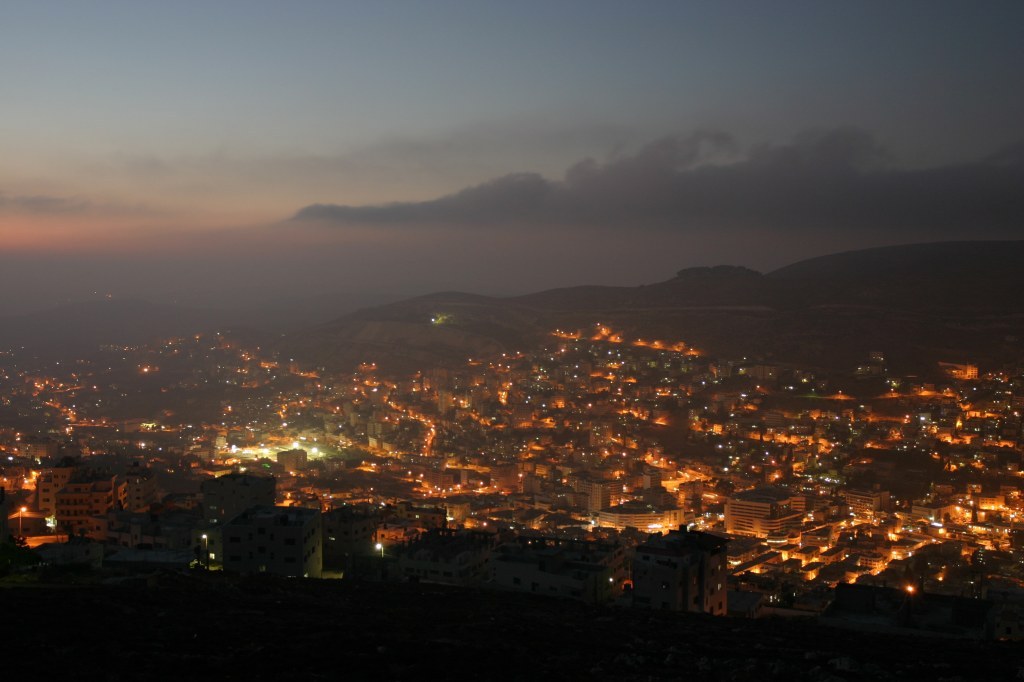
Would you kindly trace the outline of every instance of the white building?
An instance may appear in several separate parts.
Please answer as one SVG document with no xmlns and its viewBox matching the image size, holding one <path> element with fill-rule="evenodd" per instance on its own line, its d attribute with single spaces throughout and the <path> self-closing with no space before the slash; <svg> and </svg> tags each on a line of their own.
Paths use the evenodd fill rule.
<svg viewBox="0 0 1024 682">
<path fill-rule="evenodd" d="M 620 530 L 630 527 L 645 531 L 654 531 L 664 529 L 673 529 L 692 521 L 692 515 L 679 508 L 646 504 L 639 502 L 629 502 L 625 504 L 604 508 L 597 512 L 595 516 L 595 521 L 598 526 L 614 528 Z"/>
</svg>

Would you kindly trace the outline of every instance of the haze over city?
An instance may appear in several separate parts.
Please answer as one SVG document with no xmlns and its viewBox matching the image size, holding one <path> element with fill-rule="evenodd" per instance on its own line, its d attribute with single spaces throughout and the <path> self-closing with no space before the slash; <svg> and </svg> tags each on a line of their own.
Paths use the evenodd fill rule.
<svg viewBox="0 0 1024 682">
<path fill-rule="evenodd" d="M 854 248 L 925 241 L 1017 238 L 1022 216 L 1024 90 L 1015 86 L 1024 57 L 1019 31 L 1024 11 L 1018 2 L 734 3 L 438 3 L 230 2 L 210 3 L 60 2 L 7 5 L 0 33 L 4 111 L 0 140 L 0 284 L 0 314 L 104 295 L 217 306 L 250 305 L 318 292 L 412 295 L 448 289 L 508 295 L 583 283 L 633 285 L 663 280 L 682 267 L 728 263 L 767 271 L 807 257 Z"/>
</svg>

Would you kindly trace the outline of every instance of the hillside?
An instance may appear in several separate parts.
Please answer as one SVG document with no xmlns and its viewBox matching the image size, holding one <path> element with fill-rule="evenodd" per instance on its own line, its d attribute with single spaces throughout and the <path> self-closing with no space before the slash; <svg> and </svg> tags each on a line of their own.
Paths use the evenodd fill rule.
<svg viewBox="0 0 1024 682">
<path fill-rule="evenodd" d="M 542 313 L 511 301 L 461 293 L 439 293 L 363 310 L 287 338 L 282 347 L 288 355 L 314 364 L 337 368 L 349 368 L 364 362 L 377 362 L 394 371 L 412 371 L 438 364 L 462 362 L 468 357 L 492 355 L 517 347 L 543 326 Z"/>
<path fill-rule="evenodd" d="M 622 680 L 797 680 L 1012 679 L 1019 666 L 1019 644 L 835 630 L 808 618 L 751 620 L 622 608 L 601 608 L 533 595 L 411 584 L 156 575 L 121 586 L 47 586 L 3 589 L 9 651 L 43 679 L 65 674 L 70 667 L 87 679 L 364 679 L 415 680 L 465 677 L 481 680 L 611 679 Z"/>
<path fill-rule="evenodd" d="M 442 293 L 360 311 L 286 339 L 282 348 L 308 362 L 342 370 L 370 358 L 387 369 L 403 371 L 433 363 L 458 362 L 474 355 L 511 350 L 556 328 L 585 328 L 599 321 L 631 335 L 686 341 L 714 355 L 758 357 L 842 369 L 860 362 L 869 351 L 884 351 L 897 368 L 926 373 L 938 359 L 955 360 L 970 357 L 985 363 L 1003 362 L 1018 355 L 1024 335 L 1024 303 L 1018 294 L 1024 284 L 1024 271 L 1016 265 L 1024 258 L 1024 241 L 921 244 L 854 251 L 806 260 L 767 274 L 737 267 L 690 268 L 667 281 L 636 287 L 579 286 L 502 299 L 458 293 Z"/>
<path fill-rule="evenodd" d="M 1024 241 L 989 241 L 985 242 L 946 242 L 888 247 L 848 252 L 808 259 L 774 271 L 767 276 L 776 285 L 795 285 L 804 292 L 807 302 L 871 305 L 912 311 L 943 310 L 974 314 L 987 311 L 1003 314 L 1024 312 L 1024 303 L 1019 294 L 1024 278 L 1020 265 L 1024 252 Z"/>
</svg>

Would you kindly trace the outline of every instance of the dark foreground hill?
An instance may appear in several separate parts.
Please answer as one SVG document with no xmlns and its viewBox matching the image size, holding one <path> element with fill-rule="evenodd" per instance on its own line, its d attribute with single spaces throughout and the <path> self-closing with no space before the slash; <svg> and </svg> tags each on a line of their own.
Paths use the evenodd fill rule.
<svg viewBox="0 0 1024 682">
<path fill-rule="evenodd" d="M 927 372 L 939 360 L 999 363 L 1019 356 L 1024 338 L 1024 271 L 1024 241 L 939 243 L 870 249 L 810 259 L 767 274 L 737 267 L 690 268 L 667 281 L 639 287 L 585 286 L 559 289 L 511 298 L 496 298 L 457 293 L 441 293 L 360 311 L 287 339 L 282 348 L 305 361 L 344 370 L 370 359 L 387 369 L 409 370 L 495 352 L 511 351 L 556 329 L 580 329 L 601 322 L 629 335 L 685 342 L 719 356 L 748 356 L 841 369 L 855 366 L 871 351 L 883 351 L 898 371 Z"/>
<path fill-rule="evenodd" d="M 820 627 L 810 620 L 745 620 L 627 609 L 589 607 L 578 603 L 523 595 L 426 585 L 177 576 L 150 579 L 148 584 L 114 587 L 2 588 L 5 668 L 31 670 L 35 678 L 50 679 L 73 670 L 77 678 L 115 680 L 182 679 L 416 679 L 545 680 L 549 679 L 692 680 L 790 679 L 799 680 L 1014 679 L 1018 673 L 1018 646 L 1003 643 L 873 634 Z"/>
</svg>

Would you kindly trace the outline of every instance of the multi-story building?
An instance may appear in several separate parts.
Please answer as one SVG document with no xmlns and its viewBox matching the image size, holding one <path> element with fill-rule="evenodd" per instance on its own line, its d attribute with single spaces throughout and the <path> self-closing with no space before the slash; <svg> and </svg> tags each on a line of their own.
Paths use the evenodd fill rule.
<svg viewBox="0 0 1024 682">
<path fill-rule="evenodd" d="M 794 496 L 784 489 L 773 487 L 762 487 L 735 494 L 726 500 L 725 507 L 725 516 L 726 532 L 764 537 L 774 534 L 784 533 L 799 526 L 803 518 L 803 499 Z"/>
<path fill-rule="evenodd" d="M 589 512 L 597 512 L 612 505 L 614 492 L 622 492 L 622 483 L 611 480 L 599 479 L 583 476 L 575 476 L 570 478 L 570 484 L 574 490 L 586 496 L 585 509 Z"/>
<path fill-rule="evenodd" d="M 204 481 L 201 486 L 204 518 L 212 524 L 224 524 L 254 505 L 271 506 L 275 503 L 275 492 L 276 482 L 274 478 L 233 473 Z"/>
<path fill-rule="evenodd" d="M 447 512 L 444 507 L 424 506 L 418 506 L 409 501 L 400 501 L 392 510 L 393 516 L 400 519 L 404 519 L 415 522 L 419 526 L 425 529 L 438 529 L 447 527 Z"/>
<path fill-rule="evenodd" d="M 277 452 L 277 462 L 283 466 L 287 471 L 297 471 L 305 468 L 308 462 L 308 457 L 307 452 L 303 449 L 296 448 L 285 451 Z"/>
<path fill-rule="evenodd" d="M 121 499 L 122 505 L 125 510 L 134 512 L 147 510 L 151 504 L 156 501 L 156 490 L 155 479 L 151 470 L 133 465 L 125 475 L 125 481 L 121 489 Z"/>
<path fill-rule="evenodd" d="M 22 444 L 22 450 L 25 456 L 37 461 L 55 457 L 59 451 L 60 445 L 57 441 L 49 438 L 28 438 Z"/>
<path fill-rule="evenodd" d="M 846 503 L 855 514 L 867 514 L 882 511 L 889 511 L 890 507 L 890 492 L 878 490 L 873 491 L 855 490 L 846 490 L 845 495 Z"/>
<path fill-rule="evenodd" d="M 323 514 L 322 522 L 323 536 L 323 563 L 325 570 L 339 570 L 345 568 L 354 556 L 368 555 L 373 552 L 375 532 L 380 521 L 379 512 L 371 507 L 357 507 L 346 506 L 333 509 Z"/>
<path fill-rule="evenodd" d="M 938 364 L 941 370 L 954 379 L 963 380 L 978 380 L 979 372 L 977 365 L 945 362 L 939 362 Z"/>
<path fill-rule="evenodd" d="M 105 515 L 113 509 L 117 501 L 118 485 L 116 477 L 89 480 L 77 480 L 73 478 L 56 493 L 56 504 L 55 515 L 58 530 L 69 535 L 85 535 L 100 539 L 102 525 L 96 519 Z"/>
<path fill-rule="evenodd" d="M 651 608 L 725 615 L 727 611 L 727 540 L 710 534 L 697 531 L 688 531 L 683 527 L 665 534 L 653 535 L 636 548 L 633 564 L 633 601 L 635 605 Z"/>
<path fill-rule="evenodd" d="M 928 502 L 913 502 L 911 509 L 911 513 L 914 518 L 921 519 L 926 519 L 931 522 L 943 523 L 950 520 L 963 521 L 970 519 L 970 513 L 951 499 L 940 499 Z"/>
<path fill-rule="evenodd" d="M 57 494 L 70 480 L 77 467 L 72 465 L 49 468 L 43 471 L 37 481 L 36 486 L 35 507 L 48 516 L 54 516 L 56 511 Z"/>
<path fill-rule="evenodd" d="M 410 579 L 456 585 L 475 585 L 484 582 L 489 576 L 489 564 L 492 538 L 491 534 L 468 531 L 459 532 L 446 529 L 435 529 L 420 536 L 399 552 L 398 567 L 401 575 Z"/>
<path fill-rule="evenodd" d="M 254 506 L 237 515 L 223 525 L 220 531 L 223 545 L 222 565 L 224 570 L 240 573 L 267 573 L 290 577 L 305 577 L 320 578 L 322 571 L 323 557 L 322 522 L 320 510 L 294 507 Z"/>
<path fill-rule="evenodd" d="M 493 583 L 497 588 L 578 600 L 590 603 L 602 603 L 610 601 L 619 594 L 628 576 L 625 550 L 620 544 L 551 538 L 521 538 L 497 548 L 492 563 Z"/>
</svg>

